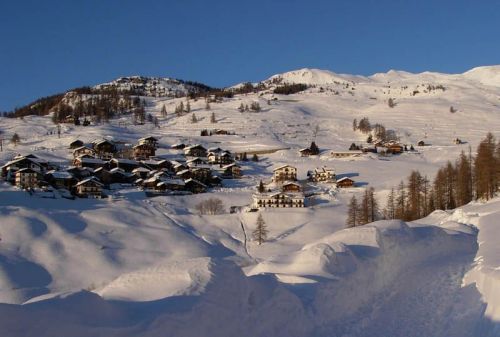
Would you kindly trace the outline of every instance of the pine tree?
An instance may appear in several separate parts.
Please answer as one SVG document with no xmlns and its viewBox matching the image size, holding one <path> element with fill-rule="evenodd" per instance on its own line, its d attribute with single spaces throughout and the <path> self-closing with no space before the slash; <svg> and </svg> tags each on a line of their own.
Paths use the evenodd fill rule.
<svg viewBox="0 0 500 337">
<path fill-rule="evenodd" d="M 186 111 L 187 113 L 191 112 L 191 108 L 189 100 L 188 100 L 186 104 Z"/>
<path fill-rule="evenodd" d="M 212 123 L 216 123 L 216 120 L 214 112 L 213 111 L 210 118 L 210 122 Z"/>
<path fill-rule="evenodd" d="M 161 116 L 166 118 L 167 116 L 167 111 L 165 105 L 166 104 L 163 104 L 161 110 Z"/>
<path fill-rule="evenodd" d="M 258 155 L 257 154 L 253 154 L 252 159 L 253 162 L 258 162 L 259 160 Z"/>
<path fill-rule="evenodd" d="M 310 146 L 311 154 L 316 155 L 318 155 L 320 151 L 318 147 L 314 141 L 312 141 Z"/>
<path fill-rule="evenodd" d="M 13 143 L 16 147 L 20 142 L 20 136 L 16 133 L 15 132 L 11 138 L 11 143 Z"/>
<path fill-rule="evenodd" d="M 209 111 L 211 108 L 208 100 L 206 100 L 205 109 L 205 110 Z"/>
<path fill-rule="evenodd" d="M 259 212 L 259 215 L 256 222 L 256 229 L 253 231 L 252 236 L 254 240 L 258 242 L 259 246 L 267 240 L 267 235 L 269 231 L 268 231 L 262 216 Z"/>
<path fill-rule="evenodd" d="M 265 187 L 261 179 L 260 182 L 258 186 L 258 192 L 260 193 L 264 193 L 265 191 Z"/>
<path fill-rule="evenodd" d="M 356 117 L 353 121 L 353 131 L 356 131 L 358 128 L 358 123 Z"/>
<path fill-rule="evenodd" d="M 241 158 L 242 161 L 248 161 L 247 153 L 245 152 L 244 152 Z"/>
<path fill-rule="evenodd" d="M 245 110 L 245 108 L 242 102 L 238 108 L 238 109 L 240 112 L 244 112 Z"/>
<path fill-rule="evenodd" d="M 355 227 L 358 223 L 358 217 L 359 209 L 357 200 L 355 196 L 353 195 L 350 201 L 348 208 L 348 214 L 346 222 L 346 226 L 349 228 L 351 227 Z"/>
<path fill-rule="evenodd" d="M 198 121 L 198 120 L 195 114 L 193 113 L 192 112 L 191 119 L 191 123 L 197 123 Z"/>
</svg>

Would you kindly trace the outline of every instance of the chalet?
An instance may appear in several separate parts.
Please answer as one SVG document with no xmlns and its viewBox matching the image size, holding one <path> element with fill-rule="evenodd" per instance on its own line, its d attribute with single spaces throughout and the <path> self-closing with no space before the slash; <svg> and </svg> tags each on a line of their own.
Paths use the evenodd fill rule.
<svg viewBox="0 0 500 337">
<path fill-rule="evenodd" d="M 102 196 L 102 191 L 103 185 L 101 182 L 97 181 L 95 177 L 91 177 L 81 181 L 75 185 L 76 195 L 83 198 L 101 198 Z"/>
<path fill-rule="evenodd" d="M 208 164 L 207 163 L 207 161 L 199 157 L 195 157 L 186 161 L 186 163 L 188 166 L 189 167 L 204 165 Z"/>
<path fill-rule="evenodd" d="M 185 189 L 193 193 L 202 193 L 206 192 L 207 188 L 207 186 L 199 181 L 194 179 L 187 179 L 185 182 Z"/>
<path fill-rule="evenodd" d="M 187 146 L 183 143 L 179 143 L 171 145 L 171 148 L 174 149 L 178 150 L 182 150 Z"/>
<path fill-rule="evenodd" d="M 23 168 L 15 172 L 15 185 L 21 188 L 33 188 L 37 186 L 38 184 L 38 178 L 39 172 L 36 171 L 30 168 Z"/>
<path fill-rule="evenodd" d="M 398 144 L 391 144 L 386 146 L 387 150 L 386 151 L 387 153 L 398 154 L 402 153 L 404 151 L 404 147 L 402 145 Z"/>
<path fill-rule="evenodd" d="M 213 164 L 219 164 L 223 165 L 228 164 L 234 162 L 233 158 L 230 152 L 228 151 L 224 151 L 216 152 L 210 151 L 207 153 L 208 163 Z"/>
<path fill-rule="evenodd" d="M 181 163 L 176 161 L 173 161 L 171 162 L 173 171 L 176 172 L 182 171 L 188 169 L 188 167 L 185 163 Z"/>
<path fill-rule="evenodd" d="M 295 167 L 288 165 L 285 165 L 278 167 L 273 170 L 273 182 L 292 181 L 296 181 L 297 179 L 297 170 Z"/>
<path fill-rule="evenodd" d="M 176 177 L 182 179 L 186 180 L 187 179 L 193 178 L 193 176 L 194 176 L 192 171 L 188 169 L 184 169 L 186 170 L 182 170 L 176 173 Z"/>
<path fill-rule="evenodd" d="M 282 191 L 285 192 L 301 192 L 302 188 L 302 187 L 299 183 L 295 182 L 284 182 L 282 185 Z"/>
<path fill-rule="evenodd" d="M 361 150 L 350 150 L 348 151 L 333 151 L 331 152 L 331 156 L 334 158 L 341 158 L 358 157 L 364 154 L 363 153 Z"/>
<path fill-rule="evenodd" d="M 191 168 L 192 176 L 192 178 L 205 183 L 205 182 L 209 181 L 212 175 L 212 172 L 210 166 L 200 166 L 202 165 Z"/>
<path fill-rule="evenodd" d="M 231 163 L 233 164 L 229 164 L 222 167 L 222 174 L 223 178 L 229 179 L 234 178 L 240 178 L 242 175 L 241 167 L 235 163 Z"/>
<path fill-rule="evenodd" d="M 459 145 L 463 143 L 461 139 L 457 138 L 456 137 L 453 141 L 454 144 Z"/>
<path fill-rule="evenodd" d="M 114 181 L 113 177 L 110 171 L 103 167 L 100 167 L 94 170 L 94 176 L 98 178 L 100 182 L 106 185 L 112 184 Z"/>
<path fill-rule="evenodd" d="M 102 167 L 107 163 L 101 159 L 82 156 L 79 157 L 75 158 L 73 162 L 73 165 L 77 167 L 85 167 L 95 169 L 101 167 Z"/>
<path fill-rule="evenodd" d="M 147 178 L 148 175 L 151 170 L 147 168 L 143 167 L 138 167 L 133 170 L 132 169 L 132 173 L 138 178 L 142 178 L 143 179 Z"/>
<path fill-rule="evenodd" d="M 111 174 L 112 183 L 129 183 L 135 179 L 132 178 L 136 177 L 132 174 L 127 172 L 120 168 L 116 167 L 112 169 L 108 172 Z"/>
<path fill-rule="evenodd" d="M 166 190 L 177 191 L 181 191 L 185 189 L 185 183 L 183 180 L 179 179 L 160 179 L 156 186 L 156 190 L 164 191 Z"/>
<path fill-rule="evenodd" d="M 141 145 L 147 145 L 153 148 L 153 149 L 157 149 L 158 147 L 158 139 L 152 136 L 148 136 L 148 137 L 141 138 L 138 140 L 138 144 Z"/>
<path fill-rule="evenodd" d="M 154 190 L 158 189 L 157 188 L 158 183 L 162 182 L 161 181 L 161 179 L 159 175 L 157 175 L 152 177 L 151 177 L 142 181 L 142 186 L 147 189 Z"/>
<path fill-rule="evenodd" d="M 98 156 L 103 159 L 111 159 L 116 152 L 117 152 L 117 148 L 115 144 L 111 141 L 104 139 L 103 140 L 95 141 L 93 144 L 93 148 Z"/>
<path fill-rule="evenodd" d="M 224 151 L 224 150 L 219 147 L 210 147 L 212 148 L 208 148 L 207 151 L 208 152 L 216 153 L 220 153 Z"/>
<path fill-rule="evenodd" d="M 302 148 L 304 149 L 300 149 L 299 152 L 302 158 L 303 157 L 307 157 L 311 155 L 313 155 L 313 151 L 309 148 Z"/>
<path fill-rule="evenodd" d="M 149 159 L 150 160 L 145 160 L 141 161 L 141 164 L 146 167 L 151 169 L 152 170 L 164 169 L 171 170 L 172 168 L 172 163 L 165 159 L 161 160 Z"/>
<path fill-rule="evenodd" d="M 337 187 L 344 188 L 353 187 L 355 182 L 351 179 L 347 177 L 340 178 L 342 179 L 337 180 Z"/>
<path fill-rule="evenodd" d="M 112 158 L 109 162 L 109 167 L 112 168 L 118 168 L 122 169 L 126 172 L 131 172 L 136 168 L 140 166 L 140 165 L 137 161 L 128 159 L 116 158 Z"/>
<path fill-rule="evenodd" d="M 66 171 L 59 171 L 51 170 L 46 173 L 45 178 L 46 181 L 55 188 L 60 189 L 62 188 L 70 190 L 71 188 L 76 182 L 77 181 L 70 172 Z"/>
<path fill-rule="evenodd" d="M 72 166 L 65 170 L 74 176 L 77 180 L 82 180 L 91 176 L 92 175 L 94 170 L 93 170 L 89 168 Z"/>
<path fill-rule="evenodd" d="M 69 144 L 69 148 L 72 149 L 76 149 L 80 147 L 84 146 L 84 145 L 83 141 L 76 139 L 78 140 L 75 140 Z"/>
<path fill-rule="evenodd" d="M 212 133 L 216 135 L 229 135 L 232 133 L 228 131 L 227 130 L 219 129 L 218 129 L 214 129 Z"/>
<path fill-rule="evenodd" d="M 150 158 L 155 156 L 155 147 L 151 145 L 147 144 L 140 144 L 133 146 L 133 155 L 134 159 L 139 160 Z"/>
<path fill-rule="evenodd" d="M 312 171 L 307 172 L 308 178 L 309 180 L 313 182 L 322 182 L 335 183 L 336 181 L 336 177 L 335 170 L 331 168 L 323 167 L 321 168 L 316 168 Z"/>
<path fill-rule="evenodd" d="M 426 145 L 424 141 L 422 140 L 418 142 L 417 145 L 418 146 L 425 146 Z"/>
<path fill-rule="evenodd" d="M 199 144 L 197 144 L 195 145 L 189 146 L 184 148 L 184 152 L 186 156 L 197 157 L 205 157 L 207 156 L 207 152 L 206 148 Z"/>
<path fill-rule="evenodd" d="M 76 158 L 85 155 L 92 157 L 95 157 L 96 154 L 94 150 L 91 148 L 85 146 L 81 146 L 79 147 L 74 149 L 73 152 L 73 157 Z"/>
<path fill-rule="evenodd" d="M 28 168 L 37 172 L 41 173 L 44 169 L 40 163 L 33 158 L 29 157 L 18 157 L 18 158 L 8 162 L 3 166 L 1 167 L 2 171 L 2 176 L 6 177 L 7 180 L 12 181 L 14 180 L 14 174 L 19 170 L 26 168 Z"/>
<path fill-rule="evenodd" d="M 305 207 L 305 196 L 301 193 L 296 193 L 274 192 L 269 192 L 267 193 L 258 193 L 253 195 L 253 206 L 259 208 L 291 208 L 295 207 L 298 208 Z"/>
</svg>

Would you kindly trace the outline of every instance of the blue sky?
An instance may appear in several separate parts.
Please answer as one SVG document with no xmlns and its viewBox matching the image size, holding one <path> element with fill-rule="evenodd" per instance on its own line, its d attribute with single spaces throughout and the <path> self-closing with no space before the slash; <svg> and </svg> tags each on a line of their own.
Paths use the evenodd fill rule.
<svg viewBox="0 0 500 337">
<path fill-rule="evenodd" d="M 198 81 L 214 86 L 225 86 L 244 81 L 258 81 L 276 73 L 304 67 L 322 68 L 336 72 L 368 75 L 393 69 L 418 72 L 427 70 L 454 73 L 458 73 L 480 65 L 500 64 L 500 2 L 487 0 L 476 1 L 450 0 L 390 1 L 386 0 L 316 1 L 275 0 L 229 1 L 176 0 L 168 1 L 93 0 L 77 1 L 33 0 L 17 1 L 0 0 L 0 111 L 9 110 L 37 98 L 80 86 L 97 84 L 120 76 L 136 74 L 171 77 Z"/>
</svg>

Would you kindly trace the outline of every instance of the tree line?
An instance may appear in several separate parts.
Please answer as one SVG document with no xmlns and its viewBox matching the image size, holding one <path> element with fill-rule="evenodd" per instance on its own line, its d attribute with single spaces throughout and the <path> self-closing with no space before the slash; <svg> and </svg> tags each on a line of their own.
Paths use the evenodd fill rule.
<svg viewBox="0 0 500 337">
<path fill-rule="evenodd" d="M 496 142 L 492 134 L 488 133 L 478 146 L 475 157 L 462 151 L 459 157 L 454 163 L 450 161 L 439 169 L 432 181 L 416 170 L 412 171 L 406 181 L 402 181 L 397 187 L 392 188 L 387 198 L 384 213 L 385 219 L 399 219 L 410 221 L 425 217 L 435 210 L 447 210 L 462 206 L 474 200 L 488 200 L 494 197 L 500 185 L 500 142 Z"/>
<path fill-rule="evenodd" d="M 417 170 L 412 171 L 405 181 L 401 181 L 396 187 L 391 188 L 386 200 L 384 209 L 380 210 L 374 195 L 374 188 L 365 189 L 363 196 L 359 202 L 355 195 L 350 199 L 346 223 L 346 227 L 353 227 L 375 221 L 381 218 L 388 219 L 399 219 L 407 221 L 413 221 L 424 217 L 436 210 L 444 210 L 453 209 L 464 205 L 474 200 L 488 200 L 494 197 L 500 186 L 500 141 L 496 142 L 494 135 L 489 132 L 478 146 L 476 155 L 472 157 L 471 150 L 467 155 L 463 150 L 455 162 L 448 161 L 444 166 L 440 168 L 432 181 Z"/>
</svg>

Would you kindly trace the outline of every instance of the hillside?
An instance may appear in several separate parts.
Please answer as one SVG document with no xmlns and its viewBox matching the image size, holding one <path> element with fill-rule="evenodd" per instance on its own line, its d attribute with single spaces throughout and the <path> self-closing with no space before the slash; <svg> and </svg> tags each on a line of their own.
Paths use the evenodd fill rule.
<svg viewBox="0 0 500 337">
<path fill-rule="evenodd" d="M 100 90 L 112 86 L 118 91 L 136 89 L 132 83 L 142 83 L 140 97 L 146 115 L 151 115 L 157 122 L 136 123 L 130 111 L 117 112 L 111 119 L 86 126 L 62 123 L 60 136 L 50 116 L 26 116 L 22 119 L 0 118 L 0 128 L 4 141 L 0 159 L 1 166 L 18 154 L 31 154 L 66 167 L 73 155 L 68 145 L 77 138 L 85 144 L 104 138 L 120 144 L 134 144 L 140 137 L 153 136 L 159 140 L 157 157 L 171 161 L 185 161 L 182 152 L 170 146 L 181 143 L 223 148 L 234 153 L 258 153 L 259 161 L 238 161 L 244 176 L 240 179 L 224 179 L 222 186 L 210 188 L 207 193 L 146 197 L 145 192 L 130 183 L 108 189 L 106 199 L 65 199 L 56 194 L 47 199 L 42 192 L 33 195 L 2 181 L 0 187 L 0 333 L 5 336 L 196 336 L 216 334 L 220 336 L 421 336 L 492 337 L 500 334 L 499 263 L 497 222 L 500 200 L 476 201 L 455 210 L 437 211 L 417 221 L 382 220 L 359 227 L 345 228 L 349 199 L 362 195 L 367 187 L 374 187 L 379 205 L 384 208 L 388 191 L 416 169 L 431 179 L 442 165 L 455 160 L 462 151 L 473 153 L 488 131 L 500 139 L 500 103 L 498 67 L 483 67 L 461 74 L 389 72 L 370 76 L 341 75 L 317 69 L 303 69 L 276 75 L 261 82 L 260 90 L 222 98 L 209 96 L 209 106 L 204 98 L 190 99 L 190 113 L 174 113 L 181 102 L 186 105 L 186 97 L 175 97 L 190 84 L 163 79 L 125 78 L 95 87 Z M 333 168 L 338 178 L 349 177 L 357 183 L 353 188 L 336 188 L 327 184 L 302 183 L 311 195 L 309 208 L 268 208 L 246 213 L 260 181 L 270 183 L 274 168 L 287 164 L 297 168 L 297 178 L 304 181 L 308 170 L 325 166 Z M 353 130 L 353 120 L 365 117 L 394 131 L 402 144 L 414 145 L 416 150 L 385 157 L 373 153 L 351 158 L 333 158 L 330 151 L 346 151 L 353 142 L 367 147 L 367 134 Z M 215 215 L 199 214 L 196 205 L 212 196 L 222 200 L 225 213 Z M 260 246 L 251 238 L 259 213 L 269 228 L 268 240 Z M 306 83 L 306 90 L 290 95 L 273 94 L 273 89 L 286 83 Z M 302 157 L 298 152 L 314 140 L 322 152 L 318 156 Z M 240 111 L 238 107 L 258 103 L 261 111 Z M 204 130 L 224 129 L 228 134 L 199 135 Z M 21 137 L 19 145 L 7 142 L 15 133 Z M 416 147 L 423 140 L 427 146 Z"/>
</svg>

